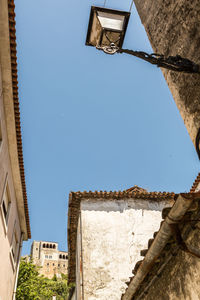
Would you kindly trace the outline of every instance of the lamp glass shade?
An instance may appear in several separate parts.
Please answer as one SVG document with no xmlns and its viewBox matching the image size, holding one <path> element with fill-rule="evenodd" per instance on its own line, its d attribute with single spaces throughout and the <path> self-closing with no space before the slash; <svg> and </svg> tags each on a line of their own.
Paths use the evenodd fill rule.
<svg viewBox="0 0 200 300">
<path fill-rule="evenodd" d="M 121 31 L 123 30 L 123 26 L 125 17 L 121 15 L 112 14 L 103 12 L 98 12 L 98 14 L 97 15 L 99 20 L 102 27 L 103 28 L 105 28 L 115 30 Z"/>
<path fill-rule="evenodd" d="M 95 46 L 108 46 L 112 43 L 119 47 L 122 46 L 130 15 L 130 13 L 128 12 L 113 10 L 105 8 L 97 7 L 92 6 L 91 9 L 90 18 L 88 27 L 88 31 L 86 41 L 86 45 Z"/>
</svg>

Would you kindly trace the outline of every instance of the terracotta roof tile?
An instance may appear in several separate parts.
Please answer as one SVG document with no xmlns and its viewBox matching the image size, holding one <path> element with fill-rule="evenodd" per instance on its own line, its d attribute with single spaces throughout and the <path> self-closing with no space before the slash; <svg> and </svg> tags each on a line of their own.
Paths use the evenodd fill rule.
<svg viewBox="0 0 200 300">
<path fill-rule="evenodd" d="M 16 41 L 15 14 L 15 7 L 14 0 L 8 0 L 9 25 L 10 37 L 10 47 L 11 63 L 12 75 L 13 97 L 14 109 L 15 113 L 16 133 L 17 139 L 18 155 L 20 171 L 22 184 L 23 193 L 24 201 L 24 205 L 26 221 L 28 236 L 28 238 L 31 238 L 30 222 L 29 219 L 28 204 L 27 197 L 25 180 L 24 171 L 23 152 L 22 147 L 22 138 L 21 134 L 20 117 L 19 105 L 18 92 L 18 87 L 17 62 L 17 58 Z"/>
<path fill-rule="evenodd" d="M 174 198 L 175 194 L 176 193 L 157 192 L 137 191 L 132 190 L 130 191 L 124 190 L 126 191 L 109 191 L 111 192 L 103 191 L 98 191 L 90 192 L 92 191 L 86 192 L 88 191 L 79 192 L 81 191 L 73 192 L 72 193 L 73 197 L 77 199 L 81 199 L 86 198 L 84 199 L 91 198 L 100 198 L 104 199 L 106 198 L 111 199 L 116 198 L 120 199 L 124 199 L 125 197 L 130 198 L 135 198 L 150 199 L 159 200 L 159 198 L 162 200 L 166 198 Z"/>
<path fill-rule="evenodd" d="M 147 192 L 147 190 L 140 187 L 136 185 L 134 185 L 134 186 L 126 190 L 128 192 L 133 191 L 137 192 L 135 191 L 142 192 Z"/>
<path fill-rule="evenodd" d="M 194 182 L 190 190 L 190 194 L 191 193 L 195 192 L 197 187 L 200 182 L 200 172 L 197 176 L 197 177 Z"/>
</svg>

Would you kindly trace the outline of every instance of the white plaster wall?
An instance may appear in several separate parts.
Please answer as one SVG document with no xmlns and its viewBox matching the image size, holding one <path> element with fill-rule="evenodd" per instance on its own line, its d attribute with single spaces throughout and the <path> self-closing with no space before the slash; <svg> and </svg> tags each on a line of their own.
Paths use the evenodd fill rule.
<svg viewBox="0 0 200 300">
<path fill-rule="evenodd" d="M 71 300 L 76 300 L 77 299 L 76 296 L 75 291 L 71 298 Z M 1 299 L 0 298 L 0 300 L 1 300 Z"/>
<path fill-rule="evenodd" d="M 143 200 L 138 200 L 130 199 L 106 201 L 102 199 L 94 200 L 87 200 L 81 202 L 82 233 L 83 253 L 84 300 L 106 299 L 113 300 L 119 300 L 126 287 L 125 281 L 129 281 L 129 277 L 133 276 L 132 271 L 137 261 L 143 259 L 140 255 L 140 250 L 147 248 L 148 240 L 153 237 L 153 233 L 159 229 L 161 220 L 161 211 L 163 207 L 170 206 L 170 202 L 159 202 Z"/>
<path fill-rule="evenodd" d="M 78 299 L 82 299 L 82 277 L 81 254 L 81 238 L 80 221 L 80 217 L 78 221 L 77 234 L 77 238 L 76 255 L 76 281 L 75 294 L 75 298 Z"/>
</svg>

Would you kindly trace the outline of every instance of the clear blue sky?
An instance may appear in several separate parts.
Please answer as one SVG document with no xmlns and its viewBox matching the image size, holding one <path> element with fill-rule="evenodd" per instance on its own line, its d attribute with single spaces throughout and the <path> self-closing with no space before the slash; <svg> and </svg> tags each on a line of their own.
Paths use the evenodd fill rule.
<svg viewBox="0 0 200 300">
<path fill-rule="evenodd" d="M 189 190 L 199 170 L 199 162 L 194 148 L 165 81 L 160 70 L 154 66 L 125 54 L 110 56 L 85 45 L 85 41 L 91 5 L 103 6 L 103 1 L 29 0 L 16 0 L 19 85 L 26 180 L 32 233 L 32 240 L 24 244 L 23 254 L 28 254 L 33 240 L 46 240 L 59 242 L 61 250 L 67 250 L 67 209 L 69 192 L 81 190 L 124 190 L 136 184 L 151 191 L 169 191 L 180 192 Z M 133 8 L 124 44 L 126 48 L 151 52 L 151 48 L 145 32 L 134 7 Z M 107 0 L 107 8 L 128 10 L 131 1 Z"/>
</svg>

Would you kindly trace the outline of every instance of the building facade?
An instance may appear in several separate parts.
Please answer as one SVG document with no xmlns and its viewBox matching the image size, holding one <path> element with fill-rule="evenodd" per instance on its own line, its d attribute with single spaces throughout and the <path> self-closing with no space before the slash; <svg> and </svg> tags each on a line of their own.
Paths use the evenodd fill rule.
<svg viewBox="0 0 200 300">
<path fill-rule="evenodd" d="M 7 300 L 14 299 L 21 247 L 23 241 L 31 237 L 27 199 L 25 181 L 23 160 L 20 118 L 17 79 L 17 73 L 15 29 L 15 25 L 14 2 L 10 0 L 0 0 L 0 245 L 0 300 Z"/>
<path fill-rule="evenodd" d="M 175 1 L 165 0 L 167 1 L 159 0 L 155 1 L 149 0 L 134 0 L 136 8 L 146 31 L 154 52 L 168 56 L 173 56 L 180 55 L 184 58 L 189 59 L 200 65 L 200 54 L 199 50 L 200 40 L 200 2 L 197 0 L 190 1 L 184 0 Z M 167 83 L 171 91 L 173 97 L 182 117 L 189 134 L 195 146 L 196 144 L 196 139 L 200 126 L 200 103 L 199 99 L 200 89 L 200 78 L 199 74 L 186 74 L 167 70 L 161 68 Z"/>
<path fill-rule="evenodd" d="M 145 190 L 135 187 L 127 191 L 119 192 L 82 192 L 71 193 L 69 199 L 68 228 L 69 263 L 68 278 L 69 283 L 75 283 L 75 290 L 70 294 L 70 299 L 81 300 L 81 299 L 90 300 L 99 299 L 103 300 L 108 299 L 115 300 L 120 299 L 122 294 L 126 288 L 126 283 L 132 275 L 132 271 L 136 263 L 141 257 L 141 250 L 148 247 L 148 240 L 153 237 L 154 232 L 158 230 L 162 219 L 161 212 L 164 207 L 171 207 L 174 202 L 174 193 L 149 193 Z"/>
<path fill-rule="evenodd" d="M 67 274 L 68 266 L 68 253 L 63 251 L 59 251 L 58 248 L 58 243 L 54 242 L 39 241 L 35 241 L 32 243 L 31 252 L 31 258 L 34 264 L 35 264 L 40 267 L 39 272 L 40 274 L 45 276 L 46 277 L 51 279 L 55 274 L 58 278 L 61 277 L 61 274 Z"/>
</svg>

